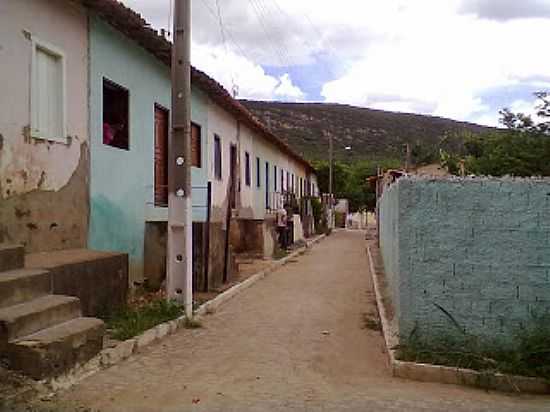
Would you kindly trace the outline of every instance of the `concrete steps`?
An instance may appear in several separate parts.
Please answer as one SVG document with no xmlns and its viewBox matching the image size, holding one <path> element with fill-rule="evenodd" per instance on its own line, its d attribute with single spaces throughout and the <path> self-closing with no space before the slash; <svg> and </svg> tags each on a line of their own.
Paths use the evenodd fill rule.
<svg viewBox="0 0 550 412">
<path fill-rule="evenodd" d="M 42 379 L 58 375 L 79 363 L 84 363 L 101 351 L 103 344 L 104 324 L 100 319 L 79 317 L 10 342 L 8 346 L 10 365 L 13 369 L 21 370 L 27 375 L 35 379 Z"/>
<path fill-rule="evenodd" d="M 8 364 L 12 369 L 16 369 L 33 378 L 40 379 L 57 376 L 79 363 L 85 362 L 101 351 L 103 345 L 104 325 L 100 319 L 82 317 L 80 300 L 75 297 L 52 294 L 52 279 L 49 271 L 38 269 L 23 269 L 24 263 L 23 247 L 17 246 L 0 246 L 0 356 L 6 358 Z"/>
<path fill-rule="evenodd" d="M 26 335 L 29 335 L 54 325 L 62 323 L 81 316 L 80 306 L 80 302 L 78 298 L 66 296 L 47 295 L 42 297 L 23 303 L 6 308 L 0 310 L 0 342 L 8 342 Z"/>
<path fill-rule="evenodd" d="M 20 245 L 4 245 L 0 244 L 0 272 L 23 268 L 24 264 L 24 247 Z"/>
<path fill-rule="evenodd" d="M 41 297 L 51 293 L 51 278 L 50 273 L 44 270 L 28 269 L 18 269 L 5 272 L 0 272 L 0 308 L 4 308 L 15 305 Z"/>
</svg>

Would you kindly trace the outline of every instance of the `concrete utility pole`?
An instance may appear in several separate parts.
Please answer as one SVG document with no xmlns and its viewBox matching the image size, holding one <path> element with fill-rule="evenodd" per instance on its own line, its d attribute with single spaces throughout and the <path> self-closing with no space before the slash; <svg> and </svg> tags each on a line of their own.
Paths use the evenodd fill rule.
<svg viewBox="0 0 550 412">
<path fill-rule="evenodd" d="M 169 180 L 169 203 L 167 263 L 167 298 L 176 300 L 184 305 L 185 313 L 188 318 L 192 318 L 192 213 L 191 190 L 191 122 L 190 114 L 191 84 L 190 70 L 191 26 L 191 0 L 174 0 L 174 20 L 172 56 L 172 132 L 169 139 L 169 154 L 168 158 Z"/>
<path fill-rule="evenodd" d="M 411 160 L 412 156 L 411 147 L 409 143 L 407 143 L 404 145 L 405 151 L 405 171 L 408 172 L 409 172 L 412 163 Z"/>
<path fill-rule="evenodd" d="M 334 228 L 334 213 L 333 190 L 333 138 L 331 133 L 327 131 L 329 139 L 329 196 L 330 208 L 329 206 L 330 213 L 330 217 L 329 228 L 332 229 Z"/>
</svg>

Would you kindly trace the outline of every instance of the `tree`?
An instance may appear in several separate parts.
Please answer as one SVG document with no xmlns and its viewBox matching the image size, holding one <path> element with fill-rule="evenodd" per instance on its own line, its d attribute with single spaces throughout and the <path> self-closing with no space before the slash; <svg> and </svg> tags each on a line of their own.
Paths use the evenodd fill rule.
<svg viewBox="0 0 550 412">
<path fill-rule="evenodd" d="M 521 113 L 514 113 L 507 109 L 503 109 L 501 123 L 506 126 L 507 130 L 494 132 L 478 136 L 471 136 L 466 140 L 464 145 L 466 152 L 466 168 L 469 173 L 497 176 L 509 175 L 520 176 L 550 176 L 550 121 L 544 121 L 537 123 L 528 115 Z M 538 116 L 543 119 L 550 119 L 550 101 L 548 92 L 540 92 L 535 94 L 540 101 L 536 107 Z"/>
<path fill-rule="evenodd" d="M 358 160 L 352 163 L 346 163 L 339 161 L 334 161 L 333 174 L 333 190 L 336 198 L 344 198 L 349 200 L 350 211 L 354 212 L 367 209 L 372 210 L 375 206 L 376 199 L 375 194 L 368 184 L 367 179 L 370 176 L 376 175 L 378 166 L 384 169 L 393 168 L 398 168 L 400 164 L 400 160 L 390 159 L 382 159 L 380 160 Z M 328 193 L 329 189 L 329 165 L 328 161 L 319 161 L 314 163 L 317 173 L 319 187 L 322 193 Z"/>
<path fill-rule="evenodd" d="M 550 135 L 550 121 L 544 121 L 539 123 L 535 123 L 531 116 L 520 113 L 513 113 L 507 107 L 500 112 L 502 117 L 500 122 L 510 130 L 535 134 Z M 539 101 L 535 107 L 537 111 L 537 116 L 543 119 L 550 119 L 550 94 L 547 92 L 536 92 L 535 95 Z"/>
</svg>

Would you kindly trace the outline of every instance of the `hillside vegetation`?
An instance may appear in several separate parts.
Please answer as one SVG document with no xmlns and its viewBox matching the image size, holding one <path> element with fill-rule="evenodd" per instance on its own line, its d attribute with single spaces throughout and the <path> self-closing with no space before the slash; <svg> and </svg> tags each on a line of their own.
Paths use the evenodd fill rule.
<svg viewBox="0 0 550 412">
<path fill-rule="evenodd" d="M 334 140 L 335 158 L 345 161 L 353 161 L 363 159 L 394 159 L 403 157 L 403 144 L 408 143 L 418 151 L 422 152 L 426 148 L 438 146 L 444 136 L 460 136 L 465 131 L 475 133 L 491 130 L 482 126 L 435 117 L 382 111 L 345 105 L 316 103 L 290 103 L 241 100 L 244 105 L 276 134 L 287 141 L 295 150 L 311 160 L 323 160 L 328 158 L 328 138 L 324 131 L 330 133 Z M 346 151 L 345 146 L 351 146 L 352 150 Z"/>
</svg>

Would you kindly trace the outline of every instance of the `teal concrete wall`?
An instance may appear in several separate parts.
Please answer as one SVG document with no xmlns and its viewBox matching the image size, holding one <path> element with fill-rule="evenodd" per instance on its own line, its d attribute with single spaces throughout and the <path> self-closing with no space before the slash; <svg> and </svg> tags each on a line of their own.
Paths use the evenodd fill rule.
<svg viewBox="0 0 550 412">
<path fill-rule="evenodd" d="M 154 208 L 154 115 L 155 103 L 170 109 L 171 99 L 170 69 L 136 44 L 97 18 L 90 18 L 90 120 L 91 162 L 90 191 L 91 199 L 89 247 L 101 250 L 127 252 L 130 258 L 130 280 L 140 280 L 143 274 L 144 235 L 146 221 L 167 221 L 167 208 Z M 102 141 L 102 124 L 103 100 L 102 91 L 103 77 L 129 89 L 130 147 L 128 151 L 104 145 Z M 192 95 L 192 120 L 202 127 L 202 168 L 192 168 L 193 202 L 193 221 L 204 221 L 206 216 L 207 154 L 207 99 L 201 92 L 194 89 Z"/>
<path fill-rule="evenodd" d="M 380 212 L 380 250 L 383 258 L 388 287 L 390 288 L 392 296 L 396 297 L 399 296 L 399 284 L 398 280 L 399 270 L 399 235 L 398 231 L 399 225 L 399 192 L 397 184 L 388 188 L 381 199 Z M 392 299 L 397 313 L 399 313 L 400 299 Z"/>
<path fill-rule="evenodd" d="M 548 313 L 550 309 L 550 181 L 525 179 L 439 179 L 403 178 L 387 190 L 381 200 L 381 248 L 388 280 L 397 310 L 400 337 L 408 337 L 413 330 L 427 337 L 466 333 L 478 337 L 484 341 L 510 345 L 514 343 L 513 338 L 532 323 L 533 317 Z"/>
</svg>

